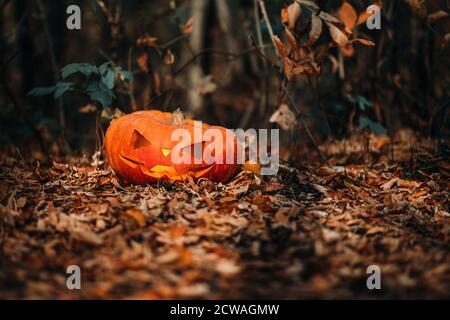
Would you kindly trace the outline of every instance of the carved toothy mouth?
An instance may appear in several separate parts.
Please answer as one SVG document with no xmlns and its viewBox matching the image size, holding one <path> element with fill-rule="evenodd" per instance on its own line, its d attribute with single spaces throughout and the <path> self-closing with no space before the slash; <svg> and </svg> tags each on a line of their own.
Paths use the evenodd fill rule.
<svg viewBox="0 0 450 320">
<path fill-rule="evenodd" d="M 123 162 L 134 169 L 139 168 L 142 174 L 153 178 L 160 179 L 165 177 L 170 180 L 179 181 L 183 181 L 188 179 L 189 177 L 198 178 L 206 174 L 213 168 L 214 164 L 201 168 L 194 168 L 188 171 L 189 172 L 179 173 L 174 167 L 161 165 L 157 165 L 149 169 L 146 164 L 142 162 L 128 157 L 124 155 L 119 155 Z"/>
</svg>

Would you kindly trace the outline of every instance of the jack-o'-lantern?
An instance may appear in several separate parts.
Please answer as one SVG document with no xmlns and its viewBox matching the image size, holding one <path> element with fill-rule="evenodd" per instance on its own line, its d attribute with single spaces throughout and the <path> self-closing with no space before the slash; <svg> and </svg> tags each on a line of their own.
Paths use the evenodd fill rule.
<svg viewBox="0 0 450 320">
<path fill-rule="evenodd" d="M 180 112 L 170 113 L 152 110 L 131 113 L 113 121 L 106 132 L 105 147 L 107 159 L 112 168 L 118 175 L 131 182 L 138 184 L 151 183 L 160 180 L 183 181 L 191 177 L 195 180 L 204 177 L 216 182 L 224 182 L 233 177 L 239 167 L 236 162 L 238 149 L 238 143 L 235 135 L 229 130 L 223 127 L 212 126 L 189 119 L 184 119 Z M 214 129 L 222 135 L 224 139 L 205 139 L 203 134 L 197 134 L 199 129 L 203 133 L 209 129 Z M 183 146 L 183 141 L 174 139 L 172 135 L 176 129 L 180 129 L 191 138 Z M 172 152 L 175 151 L 189 161 L 173 161 Z M 201 145 L 201 153 L 194 151 Z M 206 150 L 210 150 L 208 154 L 204 154 Z M 213 159 L 223 159 L 217 162 Z"/>
</svg>

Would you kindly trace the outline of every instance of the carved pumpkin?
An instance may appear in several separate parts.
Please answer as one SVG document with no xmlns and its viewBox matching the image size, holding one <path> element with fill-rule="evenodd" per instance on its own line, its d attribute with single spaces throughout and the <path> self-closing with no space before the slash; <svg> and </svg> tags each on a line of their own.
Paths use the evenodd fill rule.
<svg viewBox="0 0 450 320">
<path fill-rule="evenodd" d="M 236 162 L 238 146 L 236 136 L 225 128 L 201 124 L 202 133 L 211 128 L 217 129 L 223 134 L 224 138 L 220 144 L 214 139 L 207 141 L 195 136 L 195 121 L 188 119 L 184 119 L 180 113 L 168 113 L 155 110 L 148 111 L 141 111 L 126 115 L 112 122 L 106 133 L 105 149 L 108 162 L 117 174 L 133 183 L 139 184 L 150 183 L 160 180 L 185 181 L 190 175 L 194 180 L 204 177 L 217 182 L 223 182 L 233 177 L 239 167 Z M 209 147 L 215 149 L 211 154 L 215 156 L 222 153 L 223 164 L 210 161 L 205 161 L 203 156 L 195 162 L 193 157 L 198 156 L 193 149 L 201 143 L 203 154 L 209 144 L 215 144 Z M 171 141 L 172 132 L 177 129 L 183 129 L 191 135 L 191 144 L 180 146 L 180 141 Z M 192 161 L 186 164 L 173 163 L 171 153 L 177 144 L 180 154 L 188 150 L 188 156 L 192 156 Z M 235 156 L 232 164 L 225 164 L 225 160 L 228 153 Z M 232 139 L 224 139 L 227 134 Z"/>
</svg>

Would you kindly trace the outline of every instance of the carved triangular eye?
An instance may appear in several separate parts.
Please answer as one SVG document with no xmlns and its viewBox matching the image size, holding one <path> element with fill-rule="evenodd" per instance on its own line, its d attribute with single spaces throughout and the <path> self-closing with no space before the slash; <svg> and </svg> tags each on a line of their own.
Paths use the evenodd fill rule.
<svg viewBox="0 0 450 320">
<path fill-rule="evenodd" d="M 164 156 L 166 157 L 171 153 L 171 149 L 165 148 L 161 148 L 161 150 Z"/>
<path fill-rule="evenodd" d="M 136 130 L 135 129 L 132 136 L 132 140 L 131 142 L 133 149 L 135 149 L 143 147 L 150 146 L 151 144 L 145 137 Z"/>
</svg>

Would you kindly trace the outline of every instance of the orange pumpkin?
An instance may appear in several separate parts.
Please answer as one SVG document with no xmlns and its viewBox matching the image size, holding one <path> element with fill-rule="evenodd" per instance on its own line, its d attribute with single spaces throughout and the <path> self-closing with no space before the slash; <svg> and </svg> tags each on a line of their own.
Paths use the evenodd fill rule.
<svg viewBox="0 0 450 320">
<path fill-rule="evenodd" d="M 237 158 L 238 145 L 236 137 L 231 131 L 223 127 L 212 126 L 202 123 L 201 128 L 202 132 L 210 128 L 219 130 L 223 135 L 223 142 L 217 142 L 213 139 L 206 141 L 201 137 L 195 137 L 195 122 L 191 119 L 185 119 L 178 113 L 168 113 L 154 110 L 141 111 L 126 115 L 112 122 L 106 133 L 105 149 L 108 162 L 117 174 L 133 183 L 140 184 L 156 182 L 160 179 L 164 180 L 181 181 L 185 180 L 190 176 L 195 180 L 204 177 L 217 182 L 223 182 L 232 178 L 238 169 Z M 202 153 L 202 160 L 194 161 L 195 154 L 194 147 L 201 143 L 203 154 L 207 148 L 209 144 L 215 144 L 209 147 L 215 148 L 211 155 L 216 156 L 221 154 L 224 161 L 218 163 L 211 161 L 205 161 Z M 171 141 L 172 132 L 177 129 L 184 129 L 192 138 L 188 145 L 180 145 L 180 141 Z M 180 163 L 172 161 L 171 153 L 176 145 L 181 154 L 189 149 L 188 157 L 192 155 L 192 161 L 184 161 L 189 163 Z M 225 164 L 228 152 L 235 157 L 232 164 Z M 225 139 L 226 134 L 232 139 Z"/>
</svg>

